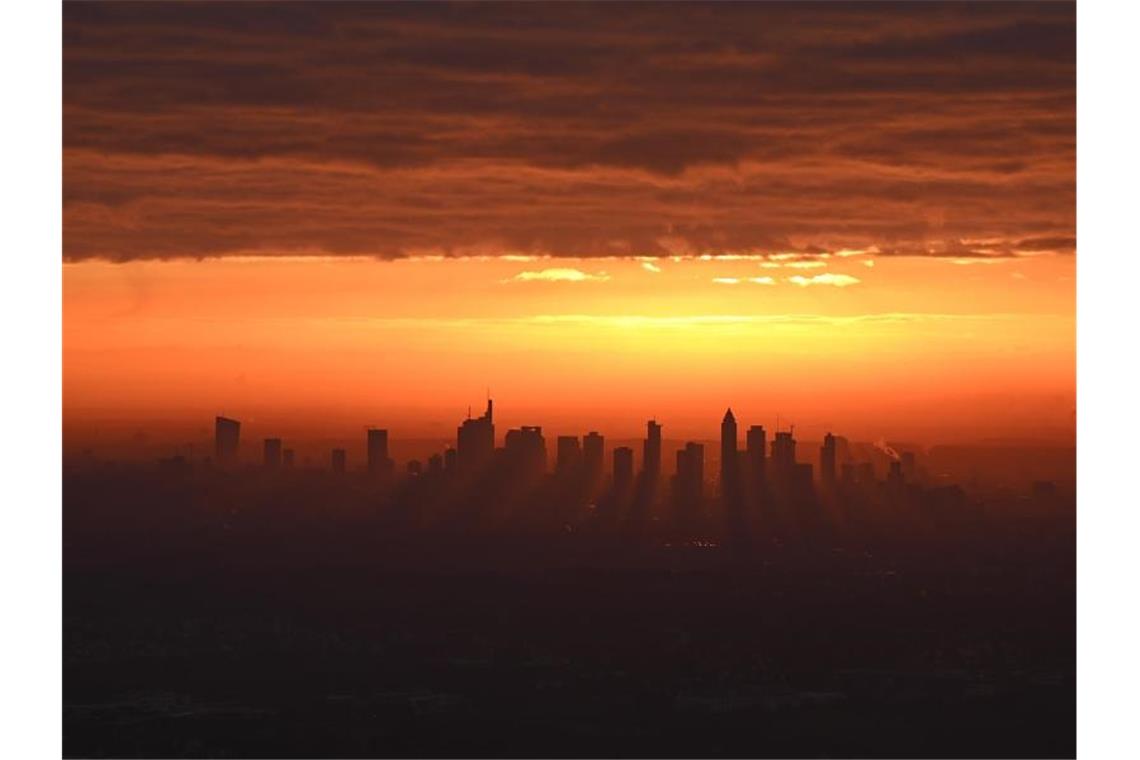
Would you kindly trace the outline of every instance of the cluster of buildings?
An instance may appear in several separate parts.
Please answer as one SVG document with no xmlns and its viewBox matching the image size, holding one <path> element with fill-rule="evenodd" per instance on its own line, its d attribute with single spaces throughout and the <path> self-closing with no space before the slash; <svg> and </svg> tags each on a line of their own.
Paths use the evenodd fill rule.
<svg viewBox="0 0 1140 760">
<path fill-rule="evenodd" d="M 818 481 L 810 463 L 798 461 L 794 429 L 776 430 L 769 443 L 767 430 L 761 425 L 751 425 L 745 432 L 742 450 L 736 418 L 730 408 L 722 418 L 719 460 L 719 496 L 724 503 L 742 508 L 773 499 L 794 505 L 817 498 L 817 488 L 826 493 L 876 482 L 871 462 L 852 463 L 847 439 L 827 433 L 820 448 Z M 548 452 L 541 426 L 524 426 L 506 431 L 501 449 L 496 446 L 493 400 L 489 399 L 481 416 L 469 416 L 457 427 L 456 445 L 427 458 L 425 464 L 415 460 L 407 464 L 408 476 L 449 473 L 468 478 L 495 466 L 519 483 L 535 482 L 547 475 Z M 662 476 L 662 425 L 649 419 L 642 445 L 641 470 L 635 474 L 633 448 L 618 445 L 611 451 L 610 489 L 619 494 L 640 493 L 641 498 L 655 499 Z M 554 478 L 579 480 L 596 493 L 605 479 L 605 437 L 593 430 L 582 436 L 561 435 L 555 440 Z M 669 494 L 679 512 L 697 509 L 707 496 L 705 446 L 691 440 L 676 450 L 676 461 Z M 386 429 L 369 428 L 366 433 L 366 471 L 375 478 L 393 478 L 396 466 L 389 452 L 389 435 Z M 220 465 L 236 461 L 240 435 L 240 421 L 219 416 L 215 422 L 215 456 Z M 263 440 L 263 465 L 270 470 L 294 466 L 294 451 L 276 437 Z M 915 478 L 914 455 L 907 452 L 891 461 L 886 486 L 899 489 Z M 334 447 L 329 462 L 334 473 L 347 471 L 347 451 Z"/>
</svg>

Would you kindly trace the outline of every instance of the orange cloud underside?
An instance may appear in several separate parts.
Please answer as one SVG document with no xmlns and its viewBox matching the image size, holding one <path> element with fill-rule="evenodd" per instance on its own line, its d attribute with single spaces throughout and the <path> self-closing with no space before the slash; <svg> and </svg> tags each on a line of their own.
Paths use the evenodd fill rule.
<svg viewBox="0 0 1140 760">
<path fill-rule="evenodd" d="M 745 421 L 771 424 L 776 414 L 797 422 L 809 437 L 826 427 L 866 436 L 909 436 L 929 441 L 975 436 L 1072 435 L 1074 382 L 1074 258 L 1064 255 L 997 260 L 984 266 L 961 266 L 948 259 L 895 258 L 831 257 L 824 268 L 761 267 L 756 260 L 654 260 L 652 269 L 633 259 L 530 261 L 491 260 L 241 259 L 69 263 L 64 266 L 64 407 L 70 429 L 82 433 L 110 421 L 198 423 L 221 411 L 249 420 L 250 435 L 274 432 L 348 434 L 367 423 L 387 424 L 397 436 L 449 435 L 458 417 L 490 387 L 499 403 L 501 425 L 537 422 L 556 432 L 598 427 L 614 435 L 637 434 L 644 419 L 658 414 L 672 435 L 712 435 L 718 412 L 730 402 Z"/>
</svg>

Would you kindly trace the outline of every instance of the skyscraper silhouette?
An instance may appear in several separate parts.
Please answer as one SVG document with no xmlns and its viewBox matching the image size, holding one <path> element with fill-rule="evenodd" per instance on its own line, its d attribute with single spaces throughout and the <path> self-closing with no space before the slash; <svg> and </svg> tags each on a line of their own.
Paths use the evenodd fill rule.
<svg viewBox="0 0 1140 760">
<path fill-rule="evenodd" d="M 523 426 L 508 431 L 505 437 L 505 456 L 507 461 L 514 470 L 515 476 L 527 480 L 532 480 L 542 475 L 546 469 L 546 452 L 545 443 L 540 426 Z"/>
<path fill-rule="evenodd" d="M 263 450 L 264 466 L 268 469 L 277 469 L 281 466 L 282 448 L 282 440 L 279 438 L 265 438 L 263 445 Z"/>
<path fill-rule="evenodd" d="M 767 498 L 767 485 L 766 434 L 764 426 L 754 425 L 747 430 L 747 454 L 748 482 L 751 489 L 751 501 L 755 508 L 761 509 L 765 506 Z"/>
<path fill-rule="evenodd" d="M 578 436 L 569 436 L 563 435 L 556 438 L 556 470 L 564 475 L 576 472 L 581 462 L 581 450 Z"/>
<path fill-rule="evenodd" d="M 284 468 L 289 469 L 295 466 L 295 453 L 293 448 L 285 448 L 282 453 L 282 460 Z"/>
<path fill-rule="evenodd" d="M 764 426 L 754 425 L 749 427 L 747 434 L 747 444 L 748 457 L 750 464 L 754 470 L 763 469 L 766 458 L 766 434 Z"/>
<path fill-rule="evenodd" d="M 367 432 L 367 468 L 370 475 L 386 475 L 392 471 L 394 463 L 389 457 L 388 442 L 388 433 L 387 429 L 369 428 Z"/>
<path fill-rule="evenodd" d="M 457 430 L 457 467 L 468 472 L 476 470 L 488 464 L 494 454 L 495 444 L 493 418 L 493 401 L 488 397 L 486 409 L 483 415 L 477 418 L 468 418 L 461 423 Z"/>
<path fill-rule="evenodd" d="M 662 427 L 654 420 L 648 420 L 647 425 L 647 436 L 643 443 L 643 456 L 641 473 L 637 479 L 628 520 L 628 527 L 635 531 L 640 530 L 648 518 L 651 510 L 657 502 L 659 482 L 661 477 Z"/>
<path fill-rule="evenodd" d="M 217 462 L 221 464 L 230 463 L 236 459 L 238 450 L 240 430 L 240 421 L 220 416 L 216 416 L 215 421 L 215 457 Z"/>
<path fill-rule="evenodd" d="M 737 426 L 735 418 L 730 407 L 723 417 L 721 426 L 720 469 L 720 481 L 722 497 L 727 501 L 734 499 L 736 494 L 738 470 L 737 435 Z"/>
<path fill-rule="evenodd" d="M 771 447 L 771 462 L 773 476 L 784 483 L 790 482 L 793 468 L 796 462 L 795 453 L 795 442 L 790 431 L 781 432 L 777 431 Z"/>
<path fill-rule="evenodd" d="M 836 484 L 836 474 L 837 452 L 835 436 L 828 432 L 825 436 L 820 451 L 820 476 L 822 485 L 826 491 L 833 491 Z"/>
<path fill-rule="evenodd" d="M 659 479 L 661 472 L 661 455 L 662 427 L 654 420 L 648 420 L 647 425 L 647 436 L 644 442 L 643 453 L 643 472 L 648 482 L 653 483 Z"/>
<path fill-rule="evenodd" d="M 334 448 L 331 453 L 331 465 L 333 473 L 342 474 L 346 472 L 346 451 L 342 448 Z"/>
<path fill-rule="evenodd" d="M 775 512 L 779 513 L 779 520 L 788 518 L 787 510 L 796 500 L 797 482 L 796 478 L 795 441 L 790 431 L 777 431 L 771 443 L 771 457 L 767 471 L 769 491 Z M 804 472 L 797 473 L 802 478 Z M 810 474 L 810 464 L 807 470 Z"/>
<path fill-rule="evenodd" d="M 604 437 L 597 432 L 591 430 L 583 439 L 583 458 L 585 482 L 588 488 L 592 490 L 597 488 L 602 480 L 604 465 Z"/>
</svg>

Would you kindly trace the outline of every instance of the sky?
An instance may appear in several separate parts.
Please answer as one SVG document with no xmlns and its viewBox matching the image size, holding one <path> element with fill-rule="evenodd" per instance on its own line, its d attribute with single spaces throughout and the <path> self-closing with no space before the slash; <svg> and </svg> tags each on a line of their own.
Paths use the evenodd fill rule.
<svg viewBox="0 0 1140 760">
<path fill-rule="evenodd" d="M 64 429 L 238 416 L 270 429 L 305 431 L 382 424 L 408 436 L 446 432 L 491 389 L 506 424 L 543 424 L 566 433 L 592 426 L 632 436 L 654 415 L 679 435 L 711 435 L 727 404 L 745 424 L 792 420 L 811 436 L 831 428 L 868 438 L 1030 437 L 1072 440 L 1075 387 L 1075 7 L 1069 3 L 969 4 L 251 4 L 69 3 L 64 5 Z"/>
</svg>

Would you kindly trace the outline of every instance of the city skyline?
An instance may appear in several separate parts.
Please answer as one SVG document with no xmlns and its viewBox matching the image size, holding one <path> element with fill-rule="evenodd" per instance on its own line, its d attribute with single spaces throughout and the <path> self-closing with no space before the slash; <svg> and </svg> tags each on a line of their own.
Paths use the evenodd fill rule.
<svg viewBox="0 0 1140 760">
<path fill-rule="evenodd" d="M 1076 749 L 1077 321 L 1077 4 L 1063 1 L 318 2 L 92 2 L 62 3 L 59 259 L 62 524 L 50 533 L 62 552 L 62 736 L 64 757 L 1071 757 Z"/>
<path fill-rule="evenodd" d="M 141 423 L 105 430 L 100 438 L 65 441 L 64 460 L 94 456 L 107 459 L 145 460 L 172 455 L 249 463 L 262 461 L 264 445 L 283 447 L 278 456 L 309 466 L 325 460 L 331 447 L 344 451 L 348 470 L 389 471 L 414 459 L 425 460 L 433 453 L 442 456 L 449 447 L 454 454 L 462 437 L 483 452 L 474 458 L 485 460 L 505 446 L 507 433 L 537 430 L 548 441 L 543 461 L 549 469 L 557 469 L 560 440 L 574 441 L 578 459 L 584 458 L 591 436 L 601 440 L 608 455 L 618 445 L 635 444 L 637 468 L 651 456 L 662 462 L 661 472 L 674 473 L 673 460 L 661 458 L 661 443 L 683 447 L 688 440 L 714 446 L 711 461 L 720 463 L 726 442 L 724 420 L 718 424 L 675 426 L 663 417 L 649 420 L 657 429 L 656 454 L 649 452 L 644 421 L 614 430 L 579 417 L 574 424 L 548 425 L 544 419 L 500 406 L 499 414 L 506 410 L 506 423 L 489 424 L 492 401 L 488 396 L 486 410 L 475 416 L 469 406 L 459 425 L 438 422 L 427 435 L 412 420 L 404 427 L 382 426 L 373 415 L 369 424 L 347 419 L 328 426 L 318 434 L 267 419 L 217 415 L 212 431 L 199 422 L 190 426 L 166 426 Z M 767 459 L 778 432 L 782 438 L 795 434 L 795 440 L 809 446 L 806 456 L 818 465 L 825 455 L 813 447 L 827 446 L 828 439 L 879 450 L 896 459 L 902 451 L 920 451 L 950 445 L 1021 447 L 1030 446 L 1062 451 L 1069 447 L 1067 438 L 951 438 L 928 440 L 900 435 L 878 428 L 876 434 L 860 436 L 830 425 L 801 423 L 785 413 L 743 417 L 735 436 L 738 452 L 763 450 Z M 232 426 L 240 424 L 245 445 L 237 449 L 222 440 L 233 435 Z M 836 475 L 841 462 L 835 459 Z"/>
<path fill-rule="evenodd" d="M 447 410 L 434 410 L 423 415 L 433 422 L 426 423 L 414 412 L 405 411 L 394 416 L 398 423 L 381 423 L 382 414 L 356 418 L 351 410 L 332 410 L 321 425 L 310 427 L 283 413 L 240 415 L 245 435 L 252 439 L 281 438 L 310 452 L 325 441 L 348 442 L 349 448 L 359 448 L 361 458 L 367 456 L 368 441 L 356 431 L 381 430 L 396 444 L 456 441 L 455 425 L 446 419 Z M 65 427 L 64 447 L 65 459 L 86 452 L 126 458 L 146 457 L 167 452 L 207 454 L 216 449 L 213 430 L 203 424 L 205 413 L 196 413 L 196 419 L 139 419 L 98 421 L 91 426 Z M 952 444 L 1040 445 L 1063 448 L 1072 444 L 1064 428 L 1045 430 L 1044 434 L 1030 435 L 1028 430 L 1008 437 L 927 429 L 924 434 L 908 435 L 881 425 L 862 425 L 861 434 L 846 430 L 845 438 L 870 444 L 887 439 L 922 448 Z M 501 445 L 505 430 L 519 428 L 538 422 L 552 442 L 562 436 L 576 436 L 581 440 L 589 433 L 600 433 L 606 440 L 643 441 L 645 417 L 607 426 L 594 421 L 582 423 L 583 415 L 552 415 L 553 425 L 541 414 L 519 411 L 508 406 L 499 409 L 502 423 L 494 440 Z M 828 435 L 840 429 L 837 425 L 770 412 L 747 416 L 737 432 L 737 442 L 746 445 L 753 428 L 770 437 L 777 429 L 799 428 L 798 438 L 821 445 Z M 703 419 L 682 418 L 679 425 L 670 416 L 666 441 L 695 440 L 712 444 L 721 439 L 719 423 L 710 422 L 715 413 Z M 557 449 L 551 448 L 548 459 L 553 464 Z M 638 461 L 645 456 L 639 443 Z M 224 419 L 239 417 L 231 411 Z"/>
<path fill-rule="evenodd" d="M 767 489 L 774 481 L 796 482 L 812 500 L 818 488 L 824 494 L 835 493 L 839 485 L 873 481 L 881 473 L 888 484 L 916 483 L 917 457 L 925 455 L 923 447 L 884 440 L 858 441 L 829 431 L 818 441 L 795 438 L 795 423 L 785 420 L 786 429 L 753 424 L 739 426 L 731 407 L 726 409 L 720 425 L 719 451 L 706 457 L 705 450 L 712 438 L 666 437 L 663 424 L 655 419 L 648 420 L 640 442 L 641 456 L 634 458 L 631 438 L 609 438 L 596 430 L 575 434 L 543 432 L 543 425 L 524 425 L 495 432 L 493 399 L 488 395 L 485 409 L 476 417 L 470 409 L 447 442 L 416 441 L 420 454 L 394 457 L 389 442 L 406 443 L 386 428 L 366 425 L 363 446 L 339 444 L 324 447 L 325 456 L 295 458 L 296 441 L 285 450 L 282 437 L 261 438 L 259 453 L 240 455 L 240 420 L 219 416 L 215 417 L 213 457 L 197 458 L 193 446 L 165 447 L 168 455 L 158 458 L 160 463 L 206 464 L 218 467 L 255 466 L 274 472 L 283 468 L 329 469 L 335 474 L 362 473 L 375 482 L 391 483 L 426 473 L 466 477 L 489 471 L 506 460 L 517 459 L 535 476 L 579 479 L 591 489 L 612 488 L 620 490 L 636 476 L 643 484 L 663 482 L 668 475 L 671 489 L 699 502 L 708 483 L 714 486 L 716 495 L 726 503 L 745 499 L 744 493 Z M 676 463 L 668 467 L 663 456 L 663 444 L 668 441 Z M 1049 483 L 1068 482 L 1063 468 L 1053 473 Z M 945 472 L 939 479 L 947 484 Z"/>
</svg>

